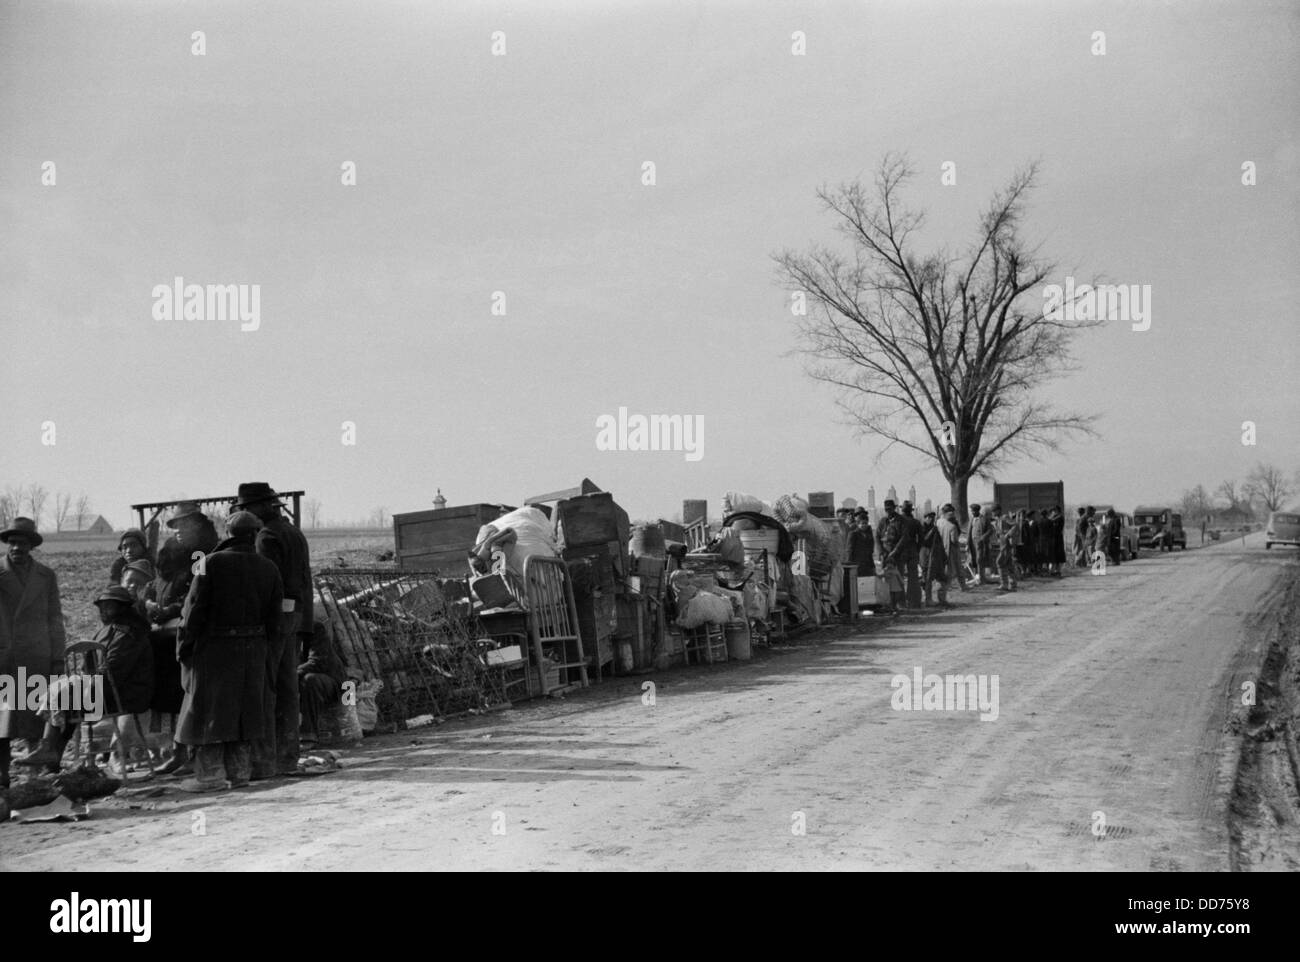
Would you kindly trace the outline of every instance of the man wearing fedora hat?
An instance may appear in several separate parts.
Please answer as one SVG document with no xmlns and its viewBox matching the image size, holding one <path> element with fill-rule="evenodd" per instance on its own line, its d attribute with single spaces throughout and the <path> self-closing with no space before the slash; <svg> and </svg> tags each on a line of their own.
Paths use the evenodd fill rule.
<svg viewBox="0 0 1300 962">
<path fill-rule="evenodd" d="M 31 558 L 30 551 L 44 541 L 33 520 L 18 516 L 11 526 L 0 532 L 0 541 L 7 545 L 5 556 L 0 561 L 0 673 L 15 677 L 21 668 L 30 676 L 60 676 L 64 670 L 65 631 L 56 576 L 51 569 Z M 0 704 L 0 788 L 8 788 L 11 754 L 11 738 L 40 739 L 45 727 L 35 712 L 15 705 Z"/>
<path fill-rule="evenodd" d="M 199 503 L 195 501 L 182 501 L 175 505 L 174 513 L 166 523 L 168 527 L 174 530 L 176 539 L 191 552 L 200 551 L 206 554 L 212 551 L 221 539 L 211 519 L 203 512 Z"/>
<path fill-rule="evenodd" d="M 178 786 L 185 791 L 205 792 L 246 785 L 252 776 L 253 743 L 265 736 L 271 725 L 266 713 L 269 649 L 277 646 L 282 622 L 282 582 L 275 565 L 255 552 L 254 537 L 261 524 L 253 514 L 238 510 L 227 519 L 228 537 L 207 557 L 203 570 L 194 576 L 185 603 L 178 650 L 185 694 L 178 722 L 177 740 L 192 749 L 195 778 Z"/>
<path fill-rule="evenodd" d="M 279 571 L 283 582 L 284 604 L 281 637 L 270 653 L 272 665 L 268 708 L 274 721 L 268 728 L 267 735 L 254 746 L 254 778 L 297 774 L 300 745 L 300 700 L 298 668 L 311 644 L 314 623 L 312 584 L 308 544 L 303 533 L 286 519 L 281 510 L 283 504 L 275 490 L 266 482 L 240 483 L 235 509 L 251 511 L 263 523 L 254 543 L 257 553 L 273 562 Z"/>
</svg>

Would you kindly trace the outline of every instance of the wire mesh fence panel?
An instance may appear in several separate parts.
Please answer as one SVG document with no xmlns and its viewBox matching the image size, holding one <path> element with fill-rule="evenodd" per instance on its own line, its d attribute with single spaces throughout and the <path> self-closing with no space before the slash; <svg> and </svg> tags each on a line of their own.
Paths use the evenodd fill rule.
<svg viewBox="0 0 1300 962">
<path fill-rule="evenodd" d="M 384 682 L 377 699 L 381 722 L 400 724 L 408 719 L 425 714 L 444 717 L 507 703 L 501 670 L 486 665 L 485 652 L 496 644 L 485 637 L 476 620 L 464 580 L 440 578 L 434 571 L 400 571 L 389 568 L 338 568 L 316 574 L 315 586 L 348 665 L 368 679 L 376 678 Z"/>
</svg>

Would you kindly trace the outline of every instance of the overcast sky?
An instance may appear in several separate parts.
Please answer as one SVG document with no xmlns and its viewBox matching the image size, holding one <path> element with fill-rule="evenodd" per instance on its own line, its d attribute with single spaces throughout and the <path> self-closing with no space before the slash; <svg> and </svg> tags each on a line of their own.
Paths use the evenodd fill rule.
<svg viewBox="0 0 1300 962">
<path fill-rule="evenodd" d="M 1057 404 L 1102 415 L 1101 435 L 1007 468 L 1007 480 L 1064 480 L 1067 498 L 1131 506 L 1244 475 L 1257 460 L 1300 468 L 1297 386 L 1300 10 L 1295 3 L 330 3 L 0 3 L 0 323 L 3 327 L 0 481 L 90 494 L 94 508 L 122 526 L 131 502 L 232 493 L 240 481 L 263 480 L 320 497 L 328 520 L 427 508 L 439 486 L 451 504 L 521 499 L 591 477 L 636 516 L 673 516 L 683 499 L 825 490 L 865 500 L 868 484 L 946 499 L 943 476 L 916 456 L 854 435 L 797 360 L 789 296 L 775 281 L 774 252 L 837 240 L 813 193 L 819 185 L 869 175 L 887 150 L 907 151 L 920 172 L 908 200 L 929 211 L 928 241 L 964 246 L 989 195 L 1030 159 L 1043 166 L 1024 231 L 1069 273 L 1152 286 L 1151 330 L 1115 322 L 1078 339 L 1079 373 L 1050 389 Z M 238 321 L 155 321 L 153 288 L 179 276 L 188 283 L 261 285 L 260 329 L 241 332 Z M 623 406 L 633 413 L 703 415 L 704 453 L 597 451 L 595 419 Z M 1242 446 L 1242 421 L 1256 422 L 1257 445 Z M 943 162 L 956 163 L 957 186 L 940 185 Z M 343 162 L 356 162 L 357 186 L 341 185 Z M 506 55 L 492 56 L 492 31 L 505 32 Z M 506 293 L 506 316 L 491 314 L 493 291 Z M 791 33 L 802 30 L 808 53 L 791 55 Z M 1255 162 L 1257 185 L 1242 186 L 1243 162 Z M 356 423 L 356 445 L 342 444 L 342 421 Z M 656 185 L 642 186 L 643 161 L 656 164 Z M 192 54 L 192 32 L 204 31 L 206 55 Z M 41 185 L 44 162 L 55 162 L 56 185 Z M 1106 55 L 1092 54 L 1094 31 L 1105 31 Z M 56 444 L 42 444 L 44 421 L 56 423 Z"/>
</svg>

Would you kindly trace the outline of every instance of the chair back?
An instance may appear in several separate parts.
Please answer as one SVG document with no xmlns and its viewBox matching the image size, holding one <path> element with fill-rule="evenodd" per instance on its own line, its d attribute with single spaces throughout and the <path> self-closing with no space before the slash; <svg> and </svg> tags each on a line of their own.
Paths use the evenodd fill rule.
<svg viewBox="0 0 1300 962">
<path fill-rule="evenodd" d="M 523 578 L 528 614 L 542 642 L 559 640 L 578 641 L 579 633 L 566 562 L 561 559 L 535 555 L 526 558 Z"/>
</svg>

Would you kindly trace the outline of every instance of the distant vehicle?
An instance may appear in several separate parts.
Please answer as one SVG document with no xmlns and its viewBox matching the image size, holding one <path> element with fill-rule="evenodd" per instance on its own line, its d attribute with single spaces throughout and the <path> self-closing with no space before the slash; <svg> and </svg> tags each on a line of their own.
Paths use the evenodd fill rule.
<svg viewBox="0 0 1300 962">
<path fill-rule="evenodd" d="M 1127 556 L 1130 560 L 1138 558 L 1138 550 L 1140 546 L 1140 533 L 1132 515 L 1116 510 L 1116 516 L 1120 523 L 1121 558 Z M 1094 505 L 1097 516 L 1104 515 L 1107 510 L 1113 507 L 1112 505 Z"/>
<path fill-rule="evenodd" d="M 1266 549 L 1270 548 L 1275 544 L 1282 544 L 1296 546 L 1300 546 L 1300 514 L 1289 512 L 1281 512 L 1275 511 L 1269 517 L 1266 529 Z"/>
<path fill-rule="evenodd" d="M 1186 550 L 1186 535 L 1182 525 L 1182 516 L 1166 506 L 1141 506 L 1135 509 L 1133 518 L 1139 532 L 1139 547 L 1152 547 L 1154 540 L 1160 535 L 1161 549 L 1172 551 L 1175 545 Z"/>
</svg>

